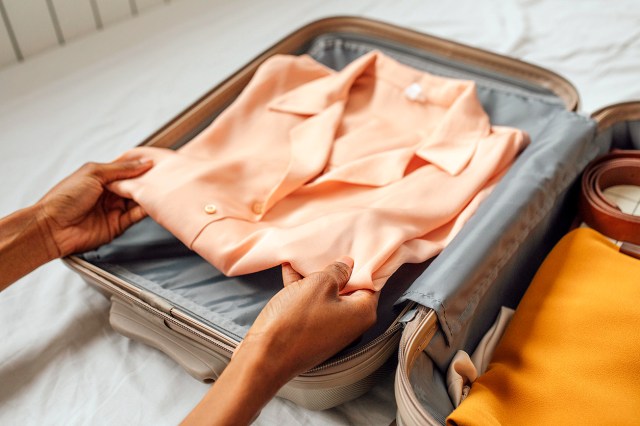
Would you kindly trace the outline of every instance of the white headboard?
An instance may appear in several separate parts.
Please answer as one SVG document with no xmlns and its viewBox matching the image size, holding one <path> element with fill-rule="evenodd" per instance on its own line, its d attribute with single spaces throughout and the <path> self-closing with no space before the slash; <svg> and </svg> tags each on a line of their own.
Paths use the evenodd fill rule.
<svg viewBox="0 0 640 426">
<path fill-rule="evenodd" d="M 155 7 L 159 7 L 172 0 L 0 0 L 0 68 L 21 61 L 35 54 L 66 43 L 73 39 L 101 29 L 125 19 L 130 19 Z"/>
</svg>

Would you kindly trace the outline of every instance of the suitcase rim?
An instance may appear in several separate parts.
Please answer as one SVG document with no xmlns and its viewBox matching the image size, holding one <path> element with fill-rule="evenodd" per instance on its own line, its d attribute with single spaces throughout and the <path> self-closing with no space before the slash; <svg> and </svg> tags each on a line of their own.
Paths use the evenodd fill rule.
<svg viewBox="0 0 640 426">
<path fill-rule="evenodd" d="M 640 119 L 640 101 L 627 101 L 606 106 L 594 112 L 590 117 L 598 123 L 598 133 L 602 132 L 617 123 L 624 121 L 635 120 Z"/>
<path fill-rule="evenodd" d="M 218 97 L 231 100 L 248 83 L 258 66 L 269 57 L 279 53 L 292 53 L 314 38 L 329 32 L 350 32 L 356 34 L 382 38 L 425 50 L 468 65 L 477 66 L 532 83 L 552 92 L 562 100 L 566 109 L 570 111 L 577 111 L 580 101 L 578 92 L 574 85 L 559 74 L 535 65 L 502 55 L 379 21 L 366 18 L 347 16 L 335 16 L 314 21 L 294 31 L 254 58 L 193 103 L 157 131 L 144 140 L 140 145 L 151 145 L 161 147 L 171 147 L 178 138 L 176 134 L 181 132 L 182 128 L 211 114 L 212 110 L 223 108 L 229 102 L 213 98 Z"/>
</svg>

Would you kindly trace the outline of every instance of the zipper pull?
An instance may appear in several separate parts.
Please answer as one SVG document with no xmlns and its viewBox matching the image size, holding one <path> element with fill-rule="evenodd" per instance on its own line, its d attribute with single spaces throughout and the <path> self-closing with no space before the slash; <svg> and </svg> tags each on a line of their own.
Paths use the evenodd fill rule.
<svg viewBox="0 0 640 426">
<path fill-rule="evenodd" d="M 171 315 L 171 311 L 174 307 L 164 299 L 154 294 L 147 291 L 141 291 L 138 296 L 140 300 L 146 303 L 152 307 L 161 311 L 166 314 Z"/>
<path fill-rule="evenodd" d="M 406 324 L 414 319 L 417 313 L 417 309 L 413 308 L 405 313 L 399 320 L 400 323 L 404 325 Z"/>
</svg>

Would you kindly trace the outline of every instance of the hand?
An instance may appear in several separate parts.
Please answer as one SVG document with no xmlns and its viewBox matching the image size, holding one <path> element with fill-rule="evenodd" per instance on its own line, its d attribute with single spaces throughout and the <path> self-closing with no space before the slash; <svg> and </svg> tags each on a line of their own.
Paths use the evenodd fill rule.
<svg viewBox="0 0 640 426">
<path fill-rule="evenodd" d="M 282 384 L 301 373 L 321 363 L 356 339 L 375 323 L 379 292 L 360 290 L 344 295 L 339 294 L 350 278 L 354 261 L 348 257 L 344 257 L 326 267 L 323 271 L 314 273 L 304 278 L 288 264 L 282 266 L 283 280 L 285 287 L 272 298 L 259 315 L 238 350 L 260 353 L 266 349 L 270 354 L 268 361 Z"/>
<path fill-rule="evenodd" d="M 153 165 L 151 161 L 118 161 L 105 164 L 87 163 L 48 192 L 35 206 L 37 216 L 47 240 L 51 241 L 56 258 L 88 250 L 109 242 L 130 226 L 146 216 L 144 210 L 134 202 L 110 192 L 106 187 L 112 181 L 136 177 L 148 171 Z"/>
<path fill-rule="evenodd" d="M 350 278 L 353 262 L 352 258 L 344 257 L 322 270 L 303 278 L 289 265 L 283 265 L 282 270 L 285 287 L 273 297 L 261 312 L 222 374 L 202 400 L 184 421 L 182 425 L 240 425 L 249 424 L 264 406 L 286 382 L 330 357 L 354 340 L 375 323 L 379 293 L 361 289 L 346 295 L 339 294 Z"/>
</svg>

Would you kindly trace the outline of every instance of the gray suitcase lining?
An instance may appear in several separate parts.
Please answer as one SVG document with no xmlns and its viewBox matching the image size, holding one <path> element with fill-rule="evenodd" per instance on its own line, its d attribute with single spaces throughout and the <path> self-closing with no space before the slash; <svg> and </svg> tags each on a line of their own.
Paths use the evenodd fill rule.
<svg viewBox="0 0 640 426">
<path fill-rule="evenodd" d="M 379 323 L 341 354 L 358 349 L 384 332 L 393 322 L 400 311 L 398 304 L 410 299 L 437 311 L 441 329 L 431 347 L 441 369 L 457 348 L 475 345 L 479 331 L 487 328 L 497 307 L 506 300 L 512 304 L 522 293 L 527 276 L 532 274 L 541 258 L 541 244 L 548 247 L 555 239 L 534 236 L 536 229 L 560 207 L 543 202 L 547 194 L 557 195 L 562 199 L 580 170 L 601 148 L 592 142 L 594 126 L 593 122 L 566 110 L 560 99 L 548 90 L 514 78 L 472 69 L 456 61 L 384 40 L 344 33 L 328 33 L 313 40 L 297 54 L 306 53 L 328 66 L 338 70 L 375 47 L 403 63 L 440 75 L 477 80 L 479 98 L 494 124 L 518 127 L 530 133 L 532 143 L 520 156 L 506 176 L 455 239 L 432 264 L 406 265 L 393 275 L 384 288 L 378 312 Z M 109 272 L 163 298 L 237 341 L 242 338 L 268 299 L 280 289 L 282 284 L 278 268 L 239 277 L 226 277 L 174 238 L 148 218 L 110 244 L 82 255 L 84 259 Z M 511 273 L 503 273 L 517 260 L 521 264 L 523 253 L 534 257 L 531 268 L 523 274 L 516 268 L 521 281 L 512 289 Z M 216 116 L 212 116 L 195 127 L 191 137 L 208 125 Z M 513 245 L 530 245 L 530 249 L 513 254 Z M 558 167 L 566 171 L 559 176 L 554 173 Z"/>
</svg>

